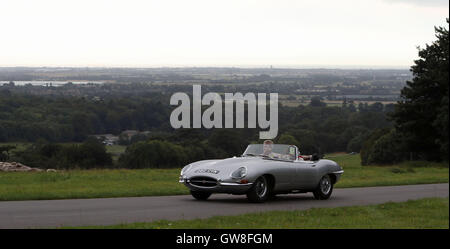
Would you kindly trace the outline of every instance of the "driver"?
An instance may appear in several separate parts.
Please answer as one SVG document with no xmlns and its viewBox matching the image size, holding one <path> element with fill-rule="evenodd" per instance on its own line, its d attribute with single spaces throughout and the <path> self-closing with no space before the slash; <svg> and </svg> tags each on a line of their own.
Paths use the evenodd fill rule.
<svg viewBox="0 0 450 249">
<path fill-rule="evenodd" d="M 263 155 L 271 157 L 274 157 L 274 153 L 272 153 L 273 145 L 273 141 L 271 140 L 265 140 L 263 144 Z"/>
</svg>

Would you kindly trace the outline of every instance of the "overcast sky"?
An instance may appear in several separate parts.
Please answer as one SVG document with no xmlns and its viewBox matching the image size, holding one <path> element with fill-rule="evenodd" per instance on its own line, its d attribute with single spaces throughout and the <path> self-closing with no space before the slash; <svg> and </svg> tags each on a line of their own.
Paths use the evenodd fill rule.
<svg viewBox="0 0 450 249">
<path fill-rule="evenodd" d="M 198 66 L 297 67 L 409 67 L 417 56 L 417 47 L 435 40 L 433 27 L 446 25 L 449 8 L 447 0 L 255 0 L 170 0 L 148 1 L 128 0 L 124 1 L 106 0 L 0 0 L 0 66 L 137 66 L 148 67 L 171 66 Z"/>
</svg>

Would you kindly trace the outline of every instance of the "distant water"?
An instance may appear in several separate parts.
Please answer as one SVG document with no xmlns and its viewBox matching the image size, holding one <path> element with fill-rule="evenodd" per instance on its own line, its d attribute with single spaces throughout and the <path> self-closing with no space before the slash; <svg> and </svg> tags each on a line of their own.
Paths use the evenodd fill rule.
<svg viewBox="0 0 450 249">
<path fill-rule="evenodd" d="M 54 86 L 56 87 L 64 85 L 68 83 L 68 81 L 13 81 L 16 86 L 23 86 L 29 84 L 33 85 L 34 86 Z M 102 84 L 105 82 L 97 81 L 69 81 L 75 85 L 92 84 Z M 0 86 L 4 86 L 2 85 L 7 84 L 11 81 L 0 81 Z"/>
</svg>

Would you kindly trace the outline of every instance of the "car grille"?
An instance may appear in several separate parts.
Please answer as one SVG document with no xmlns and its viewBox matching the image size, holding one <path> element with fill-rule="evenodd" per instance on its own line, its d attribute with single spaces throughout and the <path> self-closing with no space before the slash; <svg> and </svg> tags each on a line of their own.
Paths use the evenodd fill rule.
<svg viewBox="0 0 450 249">
<path fill-rule="evenodd" d="M 201 187 L 213 187 L 217 185 L 217 180 L 213 178 L 209 177 L 194 177 L 190 179 L 189 182 L 191 185 Z"/>
</svg>

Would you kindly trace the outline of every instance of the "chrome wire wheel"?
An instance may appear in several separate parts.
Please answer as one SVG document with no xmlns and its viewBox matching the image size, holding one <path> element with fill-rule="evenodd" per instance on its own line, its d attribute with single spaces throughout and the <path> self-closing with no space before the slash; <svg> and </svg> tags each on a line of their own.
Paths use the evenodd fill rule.
<svg viewBox="0 0 450 249">
<path fill-rule="evenodd" d="M 327 177 L 323 177 L 320 182 L 320 188 L 323 194 L 326 195 L 330 192 L 331 188 L 331 183 L 329 178 Z"/>
<path fill-rule="evenodd" d="M 251 202 L 260 203 L 266 201 L 270 195 L 271 191 L 271 187 L 266 177 L 265 176 L 261 176 L 255 180 L 252 187 L 248 190 L 247 195 L 248 200 Z"/>
<path fill-rule="evenodd" d="M 324 200 L 329 199 L 332 193 L 333 189 L 333 183 L 329 175 L 325 175 L 320 179 L 318 184 L 316 188 L 313 192 L 315 199 L 322 200 Z"/>
<path fill-rule="evenodd" d="M 256 194 L 261 198 L 265 197 L 265 196 L 267 192 L 267 188 L 268 188 L 266 179 L 263 177 L 261 177 L 257 182 L 255 186 Z"/>
</svg>

